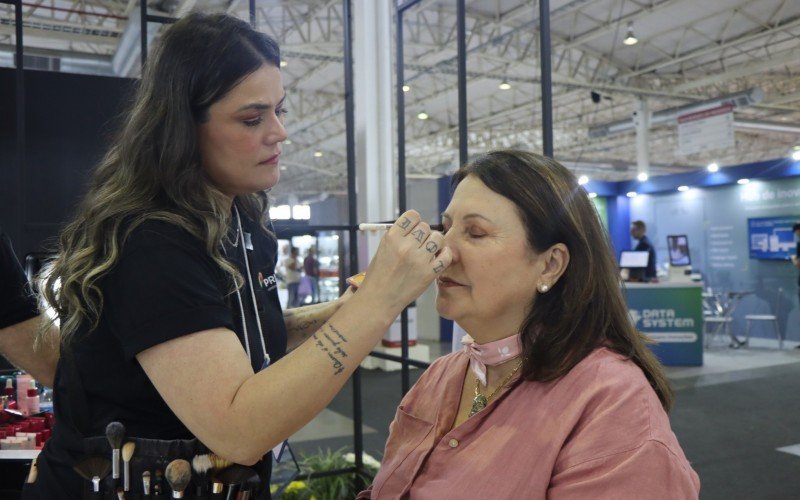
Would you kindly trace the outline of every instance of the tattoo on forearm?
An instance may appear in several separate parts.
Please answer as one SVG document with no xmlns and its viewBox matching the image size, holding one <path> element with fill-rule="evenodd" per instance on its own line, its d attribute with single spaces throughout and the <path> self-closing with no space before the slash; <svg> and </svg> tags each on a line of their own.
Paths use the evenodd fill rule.
<svg viewBox="0 0 800 500">
<path fill-rule="evenodd" d="M 439 260 L 433 270 L 437 274 L 444 270 L 445 266 L 441 260 Z"/>
<path fill-rule="evenodd" d="M 313 334 L 314 343 L 321 351 L 325 352 L 331 361 L 335 376 L 346 370 L 342 359 L 349 357 L 347 353 L 341 346 L 347 342 L 346 338 L 331 324 L 329 323 Z"/>
<path fill-rule="evenodd" d="M 400 227 L 405 230 L 406 229 L 408 229 L 411 224 L 411 220 L 406 217 L 403 217 L 403 219 L 399 224 Z"/>
<path fill-rule="evenodd" d="M 438 245 L 434 242 L 433 241 L 429 241 L 426 243 L 426 247 L 425 247 L 427 251 L 433 254 L 435 254 L 438 249 Z"/>
</svg>

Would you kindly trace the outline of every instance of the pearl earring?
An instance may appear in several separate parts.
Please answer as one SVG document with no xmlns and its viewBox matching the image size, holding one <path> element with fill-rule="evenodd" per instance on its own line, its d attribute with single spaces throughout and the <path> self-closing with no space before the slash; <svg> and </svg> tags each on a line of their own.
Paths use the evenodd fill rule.
<svg viewBox="0 0 800 500">
<path fill-rule="evenodd" d="M 540 284 L 538 287 L 538 291 L 541 293 L 545 293 L 549 290 L 549 286 L 546 284 Z"/>
</svg>

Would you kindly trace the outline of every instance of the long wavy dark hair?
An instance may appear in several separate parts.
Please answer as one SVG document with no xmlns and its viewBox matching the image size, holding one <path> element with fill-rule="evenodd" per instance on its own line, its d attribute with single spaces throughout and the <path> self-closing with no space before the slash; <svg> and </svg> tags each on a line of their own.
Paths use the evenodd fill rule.
<svg viewBox="0 0 800 500">
<path fill-rule="evenodd" d="M 96 328 L 103 306 L 103 296 L 97 282 L 118 262 L 121 248 L 128 235 L 145 220 L 157 219 L 179 225 L 203 242 L 209 255 L 231 278 L 233 287 L 242 282 L 239 273 L 221 254 L 220 244 L 230 225 L 230 202 L 203 174 L 196 135 L 197 125 L 207 120 L 209 107 L 222 98 L 241 81 L 264 65 L 280 66 L 279 46 L 272 38 L 254 30 L 244 21 L 222 14 L 192 13 L 169 27 L 149 57 L 131 105 L 110 148 L 92 174 L 88 190 L 73 219 L 60 234 L 58 256 L 43 278 L 42 295 L 60 318 L 60 342 L 68 345 L 79 326 L 85 323 Z M 256 220 L 264 222 L 268 207 L 266 192 L 237 197 L 236 204 Z"/>
<path fill-rule="evenodd" d="M 524 361 L 521 375 L 528 381 L 548 381 L 560 378 L 598 347 L 605 346 L 630 359 L 641 368 L 666 410 L 672 408 L 673 392 L 659 362 L 648 348 L 646 338 L 631 322 L 621 288 L 617 266 L 607 233 L 591 200 L 570 171 L 554 160 L 534 153 L 515 150 L 497 150 L 480 156 L 460 169 L 453 178 L 454 186 L 470 175 L 478 178 L 490 189 L 513 202 L 526 229 L 528 244 L 537 252 L 545 251 L 556 243 L 564 243 L 569 250 L 570 260 L 564 273 L 548 292 L 530 297 L 530 311 L 521 328 Z"/>
</svg>

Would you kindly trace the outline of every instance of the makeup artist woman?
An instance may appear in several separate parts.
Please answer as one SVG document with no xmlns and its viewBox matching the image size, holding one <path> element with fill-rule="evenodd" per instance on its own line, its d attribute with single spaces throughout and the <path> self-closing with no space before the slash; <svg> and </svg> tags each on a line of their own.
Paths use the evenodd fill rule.
<svg viewBox="0 0 800 500">
<path fill-rule="evenodd" d="M 192 14 L 171 25 L 148 60 L 131 109 L 116 140 L 92 176 L 90 187 L 75 217 L 61 233 L 59 255 L 44 288 L 45 297 L 59 314 L 61 352 L 55 382 L 57 428 L 40 455 L 37 481 L 26 488 L 24 498 L 76 498 L 90 486 L 72 468 L 86 454 L 87 438 L 103 440 L 107 424 L 115 420 L 124 424 L 126 436 L 159 440 L 197 439 L 217 455 L 240 464 L 256 464 L 265 480 L 269 474 L 265 454 L 308 422 L 327 405 L 403 308 L 420 294 L 450 262 L 449 251 L 437 252 L 443 238 L 411 211 L 402 215 L 383 239 L 358 293 L 347 293 L 336 302 L 281 313 L 274 274 L 277 242 L 267 227 L 266 191 L 279 181 L 281 144 L 287 137 L 282 118 L 286 112 L 278 44 L 241 21 L 229 16 Z M 141 471 L 131 489 L 141 493 Z M 258 498 L 269 498 L 269 487 L 260 489 Z M 137 444 L 134 459 L 144 459 Z M 26 353 L 9 356 L 24 361 Z"/>
<path fill-rule="evenodd" d="M 438 278 L 437 309 L 442 316 L 457 321 L 474 340 L 463 350 L 436 360 L 403 399 L 391 427 L 381 467 L 370 490 L 361 493 L 358 498 L 467 499 L 689 499 L 698 497 L 699 482 L 670 427 L 667 414 L 673 395 L 661 367 L 630 322 L 618 280 L 615 260 L 592 202 L 571 173 L 552 159 L 520 151 L 494 151 L 478 158 L 455 174 L 455 193 L 443 217 L 446 247 L 452 251 L 452 263 Z"/>
</svg>

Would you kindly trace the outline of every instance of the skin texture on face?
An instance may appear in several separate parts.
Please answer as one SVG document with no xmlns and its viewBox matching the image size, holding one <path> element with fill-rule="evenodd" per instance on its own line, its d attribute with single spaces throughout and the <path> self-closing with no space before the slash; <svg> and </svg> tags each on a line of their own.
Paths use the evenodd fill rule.
<svg viewBox="0 0 800 500">
<path fill-rule="evenodd" d="M 630 233 L 633 238 L 638 240 L 641 239 L 645 232 L 644 230 L 636 226 L 631 225 Z"/>
<path fill-rule="evenodd" d="M 437 281 L 437 310 L 443 317 L 455 320 L 481 344 L 518 333 L 546 266 L 545 259 L 530 248 L 522 221 L 513 202 L 489 189 L 477 177 L 468 176 L 457 186 L 452 200 L 443 215 L 445 233 L 445 245 L 453 252 L 453 261 Z"/>
<path fill-rule="evenodd" d="M 281 144 L 287 137 L 283 122 L 285 96 L 280 70 L 272 65 L 264 64 L 232 88 L 223 98 L 211 105 L 208 111 L 208 119 L 197 127 L 198 142 L 203 169 L 207 176 L 221 191 L 230 196 L 244 195 L 271 188 L 278 183 L 280 176 L 279 158 L 281 151 Z"/>
</svg>

